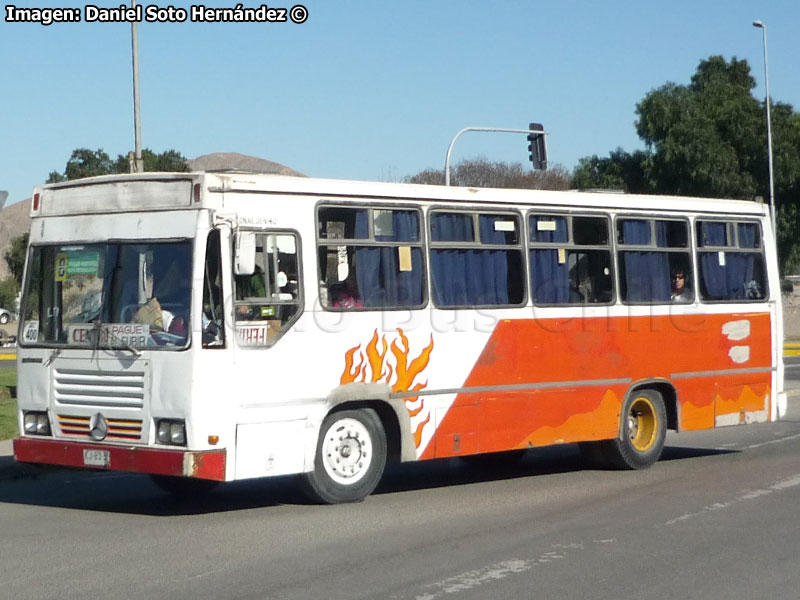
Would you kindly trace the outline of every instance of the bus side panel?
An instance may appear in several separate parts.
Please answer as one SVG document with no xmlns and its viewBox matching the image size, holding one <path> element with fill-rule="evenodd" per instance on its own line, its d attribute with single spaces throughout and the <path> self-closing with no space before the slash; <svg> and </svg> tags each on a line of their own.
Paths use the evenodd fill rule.
<svg viewBox="0 0 800 600">
<path fill-rule="evenodd" d="M 661 381 L 674 384 L 678 395 L 677 406 L 681 429 L 701 429 L 734 422 L 758 421 L 762 411 L 768 416 L 771 372 L 770 314 L 760 313 L 683 315 L 664 315 L 598 318 L 504 320 L 499 322 L 450 409 L 421 458 L 445 457 L 464 453 L 454 450 L 453 438 L 461 432 L 473 436 L 479 452 L 615 437 L 619 429 L 619 413 L 627 390 L 638 382 Z M 467 392 L 469 388 L 492 388 L 492 392 Z M 458 408 L 477 405 L 478 411 L 463 411 Z"/>
</svg>

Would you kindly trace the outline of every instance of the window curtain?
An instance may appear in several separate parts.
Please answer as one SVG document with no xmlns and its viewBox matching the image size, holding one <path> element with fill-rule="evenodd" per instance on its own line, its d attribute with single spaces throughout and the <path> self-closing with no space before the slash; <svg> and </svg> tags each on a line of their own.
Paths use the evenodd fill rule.
<svg viewBox="0 0 800 600">
<path fill-rule="evenodd" d="M 671 299 L 670 275 L 668 255 L 664 252 L 648 251 L 623 251 L 624 268 L 626 288 L 626 295 L 625 300 L 629 302 L 665 302 Z M 630 220 L 623 220 L 622 225 L 622 243 L 632 245 L 646 245 L 651 243 L 650 221 Z M 659 223 L 656 229 L 656 241 L 658 245 L 666 245 L 666 223 Z"/>
<path fill-rule="evenodd" d="M 431 251 L 431 261 L 434 301 L 441 306 L 467 306 L 508 304 L 508 251 L 499 249 L 495 250 L 448 249 L 438 248 Z M 468 215 L 435 213 L 431 216 L 432 232 L 432 241 L 453 242 L 475 242 L 472 218 Z M 484 244 L 506 245 L 505 232 L 495 230 L 494 223 L 499 217 L 492 215 L 480 215 L 479 220 L 480 239 Z"/>
<path fill-rule="evenodd" d="M 558 249 L 535 249 L 530 251 L 530 267 L 534 301 L 543 304 L 562 304 L 570 302 L 570 288 L 568 264 L 566 260 L 560 264 L 558 260 Z M 548 218 L 532 217 L 531 224 L 532 237 L 536 242 L 555 243 L 568 241 L 567 221 L 564 217 Z M 539 220 L 555 222 L 557 229 L 540 231 L 537 227 Z"/>
<path fill-rule="evenodd" d="M 701 274 L 705 289 L 710 299 L 747 299 L 749 290 L 748 284 L 753 281 L 754 268 L 756 255 L 751 253 L 724 252 L 724 264 L 720 264 L 720 252 L 703 252 L 700 257 Z M 700 222 L 702 246 L 727 246 L 726 230 L 727 224 L 723 222 Z M 738 224 L 739 247 L 754 248 L 756 231 L 754 226 L 747 224 Z"/>
<path fill-rule="evenodd" d="M 411 271 L 399 271 L 398 247 L 357 247 L 355 251 L 355 267 L 358 292 L 364 307 L 401 306 L 416 306 L 422 303 L 422 256 L 419 248 L 411 248 Z M 393 234 L 376 236 L 376 241 L 415 242 L 419 239 L 417 212 L 409 211 L 392 211 Z M 368 211 L 358 211 L 356 215 L 355 238 L 367 238 L 369 233 Z"/>
</svg>

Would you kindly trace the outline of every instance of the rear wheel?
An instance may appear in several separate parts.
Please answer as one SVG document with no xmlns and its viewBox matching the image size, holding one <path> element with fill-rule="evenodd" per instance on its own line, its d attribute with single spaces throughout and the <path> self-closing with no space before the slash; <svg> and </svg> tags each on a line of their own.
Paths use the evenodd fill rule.
<svg viewBox="0 0 800 600">
<path fill-rule="evenodd" d="M 662 396 L 656 390 L 636 390 L 625 403 L 622 414 L 623 423 L 620 437 L 602 443 L 603 456 L 614 466 L 623 469 L 641 469 L 649 467 L 657 461 L 662 452 L 666 436 L 667 415 Z"/>
<path fill-rule="evenodd" d="M 10 319 L 9 315 L 4 313 L 5 314 L 0 314 L 0 324 L 6 324 L 8 323 Z"/>
<path fill-rule="evenodd" d="M 362 501 L 374 490 L 383 474 L 387 456 L 386 435 L 379 417 L 373 409 L 360 409 L 335 412 L 328 415 L 323 422 L 318 442 L 313 470 L 302 475 L 301 481 L 306 494 L 312 501 L 329 504 Z"/>
</svg>

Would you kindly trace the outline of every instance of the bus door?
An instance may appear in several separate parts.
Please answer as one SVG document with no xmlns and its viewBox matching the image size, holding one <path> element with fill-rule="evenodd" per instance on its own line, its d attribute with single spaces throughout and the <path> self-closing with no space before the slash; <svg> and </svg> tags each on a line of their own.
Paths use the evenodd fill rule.
<svg viewBox="0 0 800 600">
<path fill-rule="evenodd" d="M 237 346 L 251 348 L 268 348 L 273 346 L 299 316 L 301 307 L 299 251 L 298 236 L 292 232 L 262 230 L 264 231 L 239 231 L 236 236 L 234 264 L 234 317 Z"/>
</svg>

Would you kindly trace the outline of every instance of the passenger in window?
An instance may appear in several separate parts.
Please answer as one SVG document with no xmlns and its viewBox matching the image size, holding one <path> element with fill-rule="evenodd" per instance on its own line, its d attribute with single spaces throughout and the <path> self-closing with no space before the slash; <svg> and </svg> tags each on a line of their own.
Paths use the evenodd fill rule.
<svg viewBox="0 0 800 600">
<path fill-rule="evenodd" d="M 262 298 L 266 297 L 266 290 L 264 280 L 264 273 L 260 266 L 256 265 L 253 273 L 249 275 L 236 275 L 236 294 L 237 300 L 242 300 L 250 298 Z"/>
<path fill-rule="evenodd" d="M 681 269 L 675 269 L 672 273 L 672 286 L 671 301 L 677 303 L 691 303 L 692 299 L 692 294 L 687 282 L 687 279 L 685 271 Z"/>
<path fill-rule="evenodd" d="M 357 293 L 351 287 L 347 282 L 333 284 L 328 291 L 333 302 L 333 307 L 338 308 L 359 308 L 363 307 L 363 304 Z"/>
</svg>

